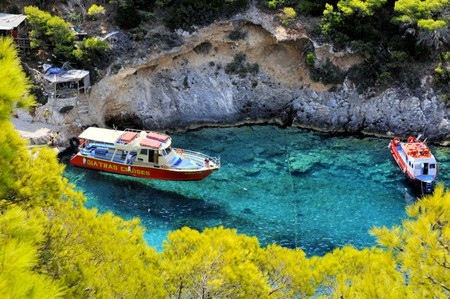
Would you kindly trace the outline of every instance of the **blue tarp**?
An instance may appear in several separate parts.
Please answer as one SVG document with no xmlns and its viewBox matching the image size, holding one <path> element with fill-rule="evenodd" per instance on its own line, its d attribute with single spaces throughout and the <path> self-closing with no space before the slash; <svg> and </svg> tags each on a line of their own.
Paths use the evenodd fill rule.
<svg viewBox="0 0 450 299">
<path fill-rule="evenodd" d="M 48 69 L 46 73 L 46 75 L 54 74 L 58 74 L 63 70 L 60 68 L 55 67 Z"/>
</svg>

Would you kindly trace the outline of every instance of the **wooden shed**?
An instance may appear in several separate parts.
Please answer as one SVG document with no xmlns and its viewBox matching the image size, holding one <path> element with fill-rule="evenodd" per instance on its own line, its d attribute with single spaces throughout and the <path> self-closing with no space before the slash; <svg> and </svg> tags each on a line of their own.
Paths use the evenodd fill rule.
<svg viewBox="0 0 450 299">
<path fill-rule="evenodd" d="M 14 14 L 0 13 L 0 35 L 4 36 L 8 36 L 14 39 L 19 48 L 29 48 L 30 44 L 30 40 L 28 36 L 28 31 L 25 29 L 24 22 L 26 19 L 26 15 L 18 14 Z"/>
</svg>

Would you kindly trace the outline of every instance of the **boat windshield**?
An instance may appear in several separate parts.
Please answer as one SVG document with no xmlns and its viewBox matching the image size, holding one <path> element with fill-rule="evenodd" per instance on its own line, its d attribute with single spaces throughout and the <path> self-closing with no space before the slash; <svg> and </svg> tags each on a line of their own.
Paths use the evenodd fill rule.
<svg viewBox="0 0 450 299">
<path fill-rule="evenodd" d="M 171 152 L 171 148 L 169 147 L 167 148 L 163 150 L 162 149 L 162 153 L 164 156 L 169 154 Z"/>
</svg>

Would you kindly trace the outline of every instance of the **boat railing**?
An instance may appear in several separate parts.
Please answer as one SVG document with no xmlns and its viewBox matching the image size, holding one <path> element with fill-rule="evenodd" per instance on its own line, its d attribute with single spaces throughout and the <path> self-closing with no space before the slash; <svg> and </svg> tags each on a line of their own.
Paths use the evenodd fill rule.
<svg viewBox="0 0 450 299">
<path fill-rule="evenodd" d="M 85 146 L 89 148 L 97 147 L 101 147 L 110 149 L 114 149 L 114 145 L 113 144 L 99 141 L 89 141 L 88 145 Z"/>
<path fill-rule="evenodd" d="M 221 163 L 220 156 L 216 157 L 209 156 L 205 154 L 199 152 L 183 149 L 182 148 L 182 153 L 185 157 L 195 161 L 196 162 L 200 163 L 198 164 L 203 164 L 205 161 L 207 159 L 217 166 L 219 169 L 221 165 Z"/>
</svg>

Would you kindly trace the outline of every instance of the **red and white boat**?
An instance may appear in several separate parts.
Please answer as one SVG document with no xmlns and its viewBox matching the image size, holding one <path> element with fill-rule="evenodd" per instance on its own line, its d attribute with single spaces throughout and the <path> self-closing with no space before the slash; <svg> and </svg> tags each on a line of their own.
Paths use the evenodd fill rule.
<svg viewBox="0 0 450 299">
<path fill-rule="evenodd" d="M 93 127 L 89 127 L 78 136 L 80 145 L 78 153 L 71 158 L 70 163 L 76 166 L 125 175 L 150 179 L 171 180 L 201 180 L 220 168 L 220 157 L 211 157 L 201 153 L 188 150 L 171 147 L 172 141 L 171 136 L 161 133 L 139 130 L 128 130 L 122 131 Z"/>
<path fill-rule="evenodd" d="M 422 193 L 431 193 L 433 190 L 435 180 L 438 174 L 438 166 L 435 158 L 425 143 L 425 141 L 421 141 L 417 138 L 410 136 L 407 140 L 407 142 L 401 142 L 400 137 L 394 137 L 389 146 L 390 151 L 401 170 L 409 180 L 418 185 L 421 189 Z"/>
</svg>

